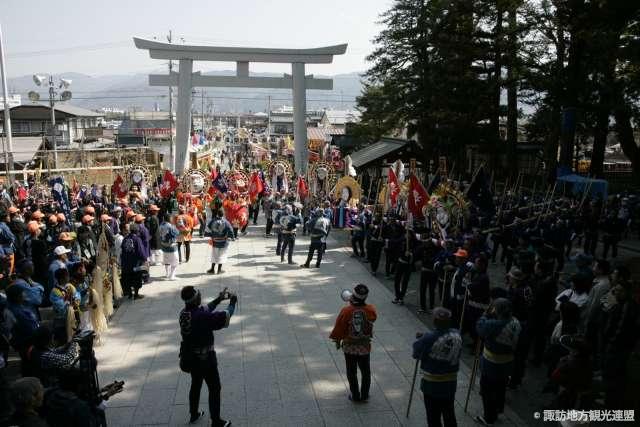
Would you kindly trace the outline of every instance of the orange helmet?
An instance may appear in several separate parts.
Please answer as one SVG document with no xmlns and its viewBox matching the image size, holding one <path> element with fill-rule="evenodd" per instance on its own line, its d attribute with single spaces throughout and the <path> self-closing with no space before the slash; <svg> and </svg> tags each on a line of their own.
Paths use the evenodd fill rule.
<svg viewBox="0 0 640 427">
<path fill-rule="evenodd" d="M 48 222 L 54 225 L 58 223 L 58 219 L 56 215 L 53 214 L 48 217 Z"/>
<path fill-rule="evenodd" d="M 66 220 L 66 218 L 64 214 L 63 213 L 59 213 L 56 215 L 58 222 L 65 222 Z"/>
<path fill-rule="evenodd" d="M 35 234 L 39 229 L 39 223 L 36 221 L 29 221 L 27 224 L 27 229 L 30 234 Z"/>
</svg>

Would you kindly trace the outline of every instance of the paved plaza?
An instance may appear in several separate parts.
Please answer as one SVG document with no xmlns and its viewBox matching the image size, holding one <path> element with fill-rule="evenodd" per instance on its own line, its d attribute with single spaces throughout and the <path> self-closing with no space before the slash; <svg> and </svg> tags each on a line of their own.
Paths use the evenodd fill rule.
<svg viewBox="0 0 640 427">
<path fill-rule="evenodd" d="M 183 285 L 194 285 L 201 289 L 205 301 L 212 300 L 225 285 L 239 295 L 239 305 L 228 329 L 216 333 L 216 346 L 222 383 L 222 417 L 231 420 L 234 426 L 425 426 L 426 420 L 421 392 L 417 389 L 409 418 L 405 417 L 414 363 L 411 357 L 411 347 L 416 331 L 424 331 L 424 325 L 407 308 L 390 304 L 393 294 L 366 270 L 366 266 L 350 257 L 350 250 L 337 247 L 334 239 L 329 239 L 327 252 L 320 269 L 302 269 L 297 266 L 306 258 L 308 238 L 298 237 L 294 259 L 296 265 L 281 263 L 275 252 L 275 238 L 263 238 L 264 226 L 249 226 L 248 235 L 231 244 L 229 262 L 223 275 L 207 275 L 209 246 L 205 239 L 193 239 L 191 262 L 179 266 L 177 281 L 163 281 L 164 267 L 151 267 L 153 281 L 142 289 L 145 299 L 133 302 L 125 301 L 111 320 L 110 329 L 96 348 L 101 383 L 124 379 L 126 389 L 108 402 L 107 416 L 110 426 L 149 425 L 186 425 L 189 417 L 188 404 L 189 376 L 178 369 L 179 332 L 177 316 L 183 305 L 178 293 Z M 373 378 L 370 403 L 354 405 L 347 399 L 348 391 L 343 355 L 328 338 L 337 314 L 344 303 L 339 296 L 340 291 L 360 281 L 370 287 L 369 302 L 376 305 L 378 311 L 371 358 Z M 474 426 L 473 417 L 481 412 L 481 400 L 476 387 L 472 394 L 467 416 L 463 410 L 469 380 L 470 366 L 461 365 L 456 408 L 459 426 Z M 523 422 L 507 407 L 500 426 L 523 426 Z M 201 405 L 208 419 L 206 386 L 202 386 Z M 204 420 L 197 425 L 208 425 Z"/>
</svg>

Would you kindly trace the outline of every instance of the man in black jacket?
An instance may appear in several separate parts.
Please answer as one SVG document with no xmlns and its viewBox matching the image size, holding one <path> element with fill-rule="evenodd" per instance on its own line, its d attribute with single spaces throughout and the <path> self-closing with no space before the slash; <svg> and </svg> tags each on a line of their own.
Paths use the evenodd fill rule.
<svg viewBox="0 0 640 427">
<path fill-rule="evenodd" d="M 159 207 L 155 205 L 151 205 L 149 208 L 149 215 L 146 220 L 147 224 L 147 228 L 151 238 L 149 243 L 151 254 L 151 261 L 152 265 L 162 265 L 162 254 L 160 236 L 160 223 L 158 217 Z"/>
<path fill-rule="evenodd" d="M 10 220 L 8 226 L 11 231 L 15 236 L 15 240 L 14 247 L 15 245 L 14 258 L 15 256 L 14 262 L 16 263 L 25 257 L 23 249 L 23 245 L 26 232 L 26 226 L 17 208 L 12 206 L 8 209 Z"/>
<path fill-rule="evenodd" d="M 179 322 L 183 343 L 181 347 L 181 358 L 187 357 L 190 361 L 191 385 L 189 395 L 190 423 L 194 423 L 205 414 L 199 410 L 200 391 L 204 380 L 207 384 L 209 395 L 208 399 L 210 415 L 213 427 L 228 427 L 231 422 L 220 419 L 221 384 L 218 370 L 216 353 L 214 347 L 214 336 L 213 331 L 228 327 L 237 303 L 237 296 L 224 290 L 213 300 L 206 305 L 201 305 L 202 301 L 200 292 L 192 286 L 184 286 L 181 292 L 181 298 L 185 303 L 185 307 L 180 313 Z M 225 310 L 220 311 L 214 310 L 226 298 L 230 299 L 229 304 Z"/>
</svg>

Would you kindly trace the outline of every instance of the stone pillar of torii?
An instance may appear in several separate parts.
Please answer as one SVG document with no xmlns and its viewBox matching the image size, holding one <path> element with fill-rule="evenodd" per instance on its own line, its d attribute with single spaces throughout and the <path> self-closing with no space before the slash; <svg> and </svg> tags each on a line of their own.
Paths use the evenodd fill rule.
<svg viewBox="0 0 640 427">
<path fill-rule="evenodd" d="M 188 153 L 190 141 L 191 105 L 191 94 L 193 87 L 225 87 L 248 88 L 293 89 L 294 142 L 295 146 L 295 171 L 300 174 L 306 174 L 308 155 L 306 124 L 306 89 L 333 90 L 333 79 L 314 78 L 313 75 L 305 76 L 305 64 L 332 64 L 333 56 L 346 53 L 347 44 L 308 49 L 288 49 L 200 46 L 167 43 L 133 37 L 136 48 L 148 50 L 151 58 L 156 59 L 179 61 L 179 71 L 166 75 L 149 75 L 150 86 L 178 86 L 176 125 L 175 174 L 180 175 L 188 166 Z M 236 76 L 204 76 L 199 72 L 193 73 L 193 61 L 210 61 L 237 62 Z M 249 72 L 249 62 L 282 63 L 290 63 L 292 67 L 292 74 L 281 77 L 250 77 Z"/>
</svg>

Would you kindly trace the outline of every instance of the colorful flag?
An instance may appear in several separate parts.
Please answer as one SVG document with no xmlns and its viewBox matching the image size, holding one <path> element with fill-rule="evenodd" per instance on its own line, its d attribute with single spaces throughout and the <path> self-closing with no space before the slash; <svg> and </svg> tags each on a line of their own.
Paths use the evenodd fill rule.
<svg viewBox="0 0 640 427">
<path fill-rule="evenodd" d="M 72 217 L 71 214 L 69 201 L 68 196 L 67 189 L 64 182 L 64 178 L 60 176 L 51 179 L 49 183 L 52 189 L 52 194 L 53 198 L 60 206 L 62 210 L 65 215 L 67 225 L 71 225 L 70 221 Z"/>
<path fill-rule="evenodd" d="M 128 192 L 124 181 L 122 177 L 118 174 L 115 179 L 112 188 L 112 194 L 116 194 L 115 195 L 118 199 L 126 196 Z"/>
<path fill-rule="evenodd" d="M 297 192 L 299 196 L 300 199 L 303 200 L 307 198 L 309 193 L 309 192 L 307 184 L 302 176 L 299 176 L 298 179 L 297 188 Z"/>
<path fill-rule="evenodd" d="M 212 180 L 212 186 L 219 192 L 223 194 L 227 192 L 228 191 L 228 187 L 225 179 L 222 173 L 219 174 L 217 174 L 216 178 Z"/>
<path fill-rule="evenodd" d="M 258 196 L 263 190 L 263 185 L 258 173 L 255 172 L 251 174 L 249 189 L 249 194 L 251 202 L 254 202 Z"/>
<path fill-rule="evenodd" d="M 491 191 L 488 177 L 484 170 L 484 166 L 480 166 L 480 167 L 475 174 L 471 183 L 465 193 L 469 200 L 480 209 L 484 213 L 492 214 L 496 210 Z"/>
<path fill-rule="evenodd" d="M 399 186 L 397 178 L 393 168 L 389 168 L 388 176 L 389 194 L 389 198 L 392 208 L 395 208 L 397 204 L 397 200 L 401 190 L 400 186 Z"/>
<path fill-rule="evenodd" d="M 179 186 L 179 184 L 172 172 L 168 170 L 166 170 L 163 176 L 162 184 L 160 190 L 161 197 L 165 198 L 169 197 L 174 190 Z"/>
<path fill-rule="evenodd" d="M 211 168 L 210 171 L 210 175 L 209 177 L 211 181 L 213 181 L 217 178 L 218 174 L 217 169 L 215 168 Z"/>
<path fill-rule="evenodd" d="M 415 175 L 410 175 L 410 183 L 408 199 L 408 209 L 415 218 L 422 218 L 425 216 L 422 212 L 423 208 L 427 203 L 429 199 L 429 196 L 425 188 Z"/>
</svg>

